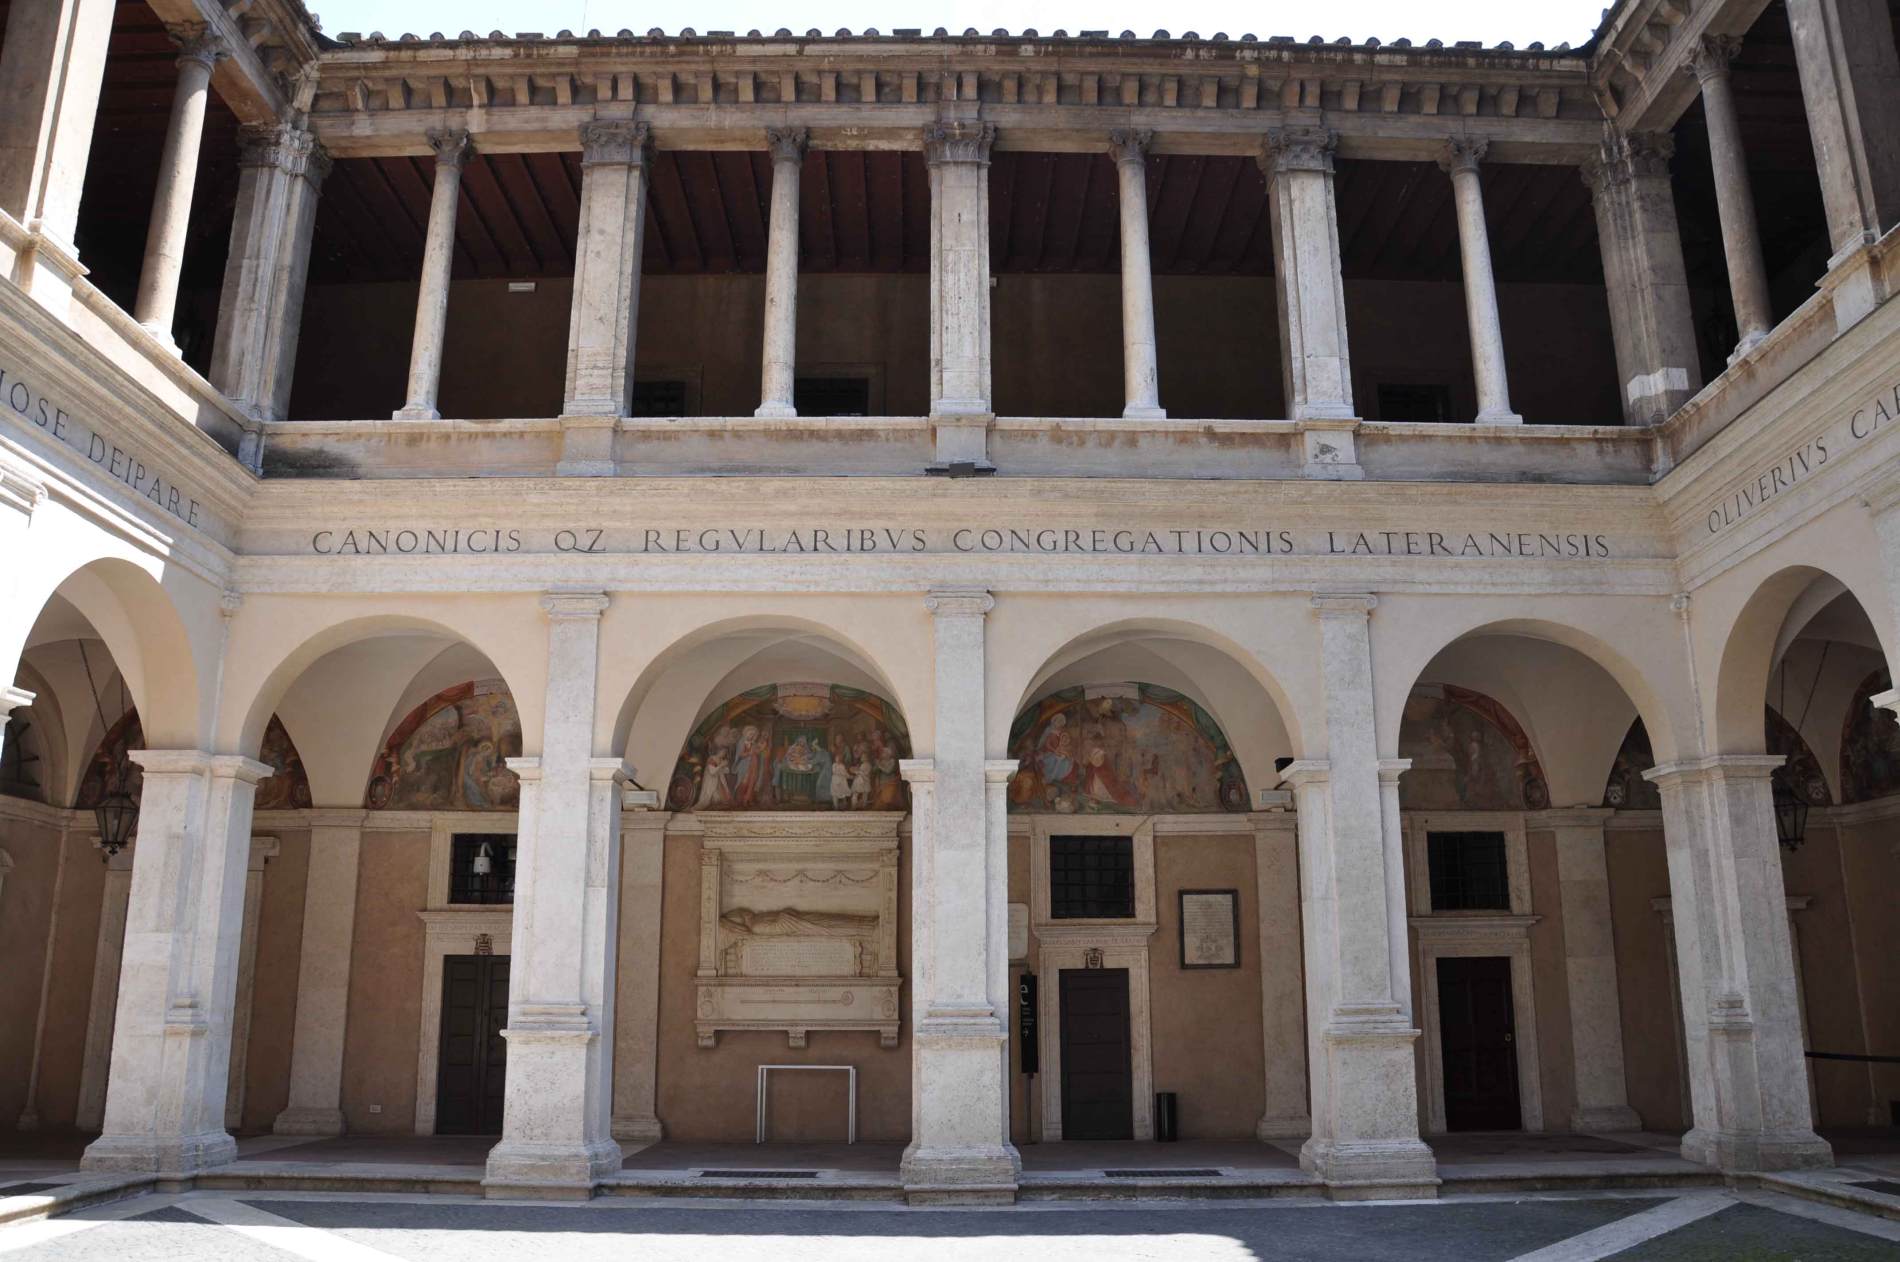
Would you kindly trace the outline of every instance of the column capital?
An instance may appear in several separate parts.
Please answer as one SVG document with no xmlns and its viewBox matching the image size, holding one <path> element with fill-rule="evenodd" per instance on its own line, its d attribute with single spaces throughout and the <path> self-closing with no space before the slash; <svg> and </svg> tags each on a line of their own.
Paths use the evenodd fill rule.
<svg viewBox="0 0 1900 1262">
<path fill-rule="evenodd" d="M 368 811 L 363 809 L 337 809 L 319 808 L 304 815 L 304 822 L 313 829 L 324 828 L 361 829 L 367 821 Z"/>
<path fill-rule="evenodd" d="M 1293 126 L 1269 129 L 1256 159 L 1262 171 L 1269 178 L 1278 171 L 1307 171 L 1331 174 L 1334 170 L 1334 155 L 1338 141 L 1338 134 L 1329 128 L 1310 126 Z"/>
<path fill-rule="evenodd" d="M 590 780 L 596 783 L 630 783 L 633 779 L 633 768 L 621 757 L 600 757 L 590 759 L 588 763 Z"/>
<path fill-rule="evenodd" d="M 214 67 L 217 61 L 230 56 L 232 50 L 221 34 L 213 31 L 203 22 L 183 22 L 165 24 L 166 35 L 178 46 L 177 66 L 182 69 L 189 64 L 200 64 L 208 70 Z"/>
<path fill-rule="evenodd" d="M 1015 759 L 994 759 L 985 761 L 984 770 L 986 781 L 992 784 L 1005 784 L 1016 774 L 1019 767 L 1019 761 Z"/>
<path fill-rule="evenodd" d="M 802 165 L 809 143 L 809 130 L 804 127 L 766 128 L 766 146 L 774 165 L 782 163 L 794 165 Z"/>
<path fill-rule="evenodd" d="M 1480 136 L 1460 135 L 1447 138 L 1438 159 L 1438 165 L 1448 173 L 1476 172 L 1488 152 L 1489 138 Z"/>
<path fill-rule="evenodd" d="M 938 618 L 955 617 L 982 617 L 994 607 L 994 599 L 987 590 L 979 588 L 942 588 L 930 590 L 925 597 L 925 607 Z"/>
<path fill-rule="evenodd" d="M 651 154 L 651 130 L 649 124 L 627 121 L 597 120 L 582 124 L 579 130 L 583 156 L 582 167 L 598 165 L 644 165 Z"/>
<path fill-rule="evenodd" d="M 471 134 L 465 129 L 431 129 L 426 132 L 426 139 L 435 156 L 437 166 L 458 170 L 463 166 L 473 150 Z"/>
<path fill-rule="evenodd" d="M 1873 695 L 1868 699 L 1874 707 L 1886 710 L 1900 718 L 1900 689 L 1890 689 Z"/>
<path fill-rule="evenodd" d="M 294 175 L 303 173 L 316 146 L 313 134 L 298 127 L 276 123 L 245 124 L 238 129 L 238 163 L 240 167 L 268 167 Z"/>
<path fill-rule="evenodd" d="M 1610 130 L 1596 152 L 1581 165 L 1580 173 L 1584 183 L 1594 193 L 1600 193 L 1609 188 L 1622 186 L 1637 178 L 1668 177 L 1674 150 L 1674 139 L 1666 132 L 1649 132 L 1626 135 Z"/>
<path fill-rule="evenodd" d="M 604 591 L 592 590 L 554 589 L 543 594 L 539 602 L 550 619 L 597 619 L 609 606 L 610 598 Z"/>
<path fill-rule="evenodd" d="M 538 756 L 516 756 L 503 759 L 507 768 L 523 783 L 538 783 L 542 777 L 542 759 Z"/>
<path fill-rule="evenodd" d="M 1572 806 L 1551 808 L 1525 813 L 1525 824 L 1529 829 L 1556 828 L 1601 829 L 1617 813 L 1612 807 Z"/>
<path fill-rule="evenodd" d="M 1378 603 L 1378 597 L 1372 593 L 1316 592 L 1310 597 L 1310 606 L 1320 618 L 1368 618 Z"/>
<path fill-rule="evenodd" d="M 1740 36 L 1704 34 L 1696 39 L 1688 56 L 1682 65 L 1683 73 L 1692 75 L 1700 83 L 1705 84 L 1716 78 L 1727 78 L 1730 64 L 1739 51 L 1742 41 Z"/>
<path fill-rule="evenodd" d="M 1766 754 L 1724 754 L 1684 760 L 1656 766 L 1641 773 L 1643 778 L 1664 788 L 1691 782 L 1712 782 L 1727 779 L 1767 779 L 1786 762 L 1785 756 Z"/>
<path fill-rule="evenodd" d="M 927 163 L 931 166 L 949 164 L 971 164 L 988 165 L 996 133 L 995 124 L 985 122 L 939 121 L 928 124 L 923 128 L 923 145 Z"/>
<path fill-rule="evenodd" d="M 930 759 L 906 759 L 898 761 L 899 774 L 908 784 L 934 784 L 936 778 L 934 760 Z"/>
<path fill-rule="evenodd" d="M 14 709 L 31 707 L 37 694 L 12 685 L 0 687 L 0 720 L 4 720 Z"/>
<path fill-rule="evenodd" d="M 1401 775 L 1412 768 L 1413 760 L 1409 758 L 1381 759 L 1377 765 L 1378 776 L 1382 785 L 1396 784 Z"/>
<path fill-rule="evenodd" d="M 1154 134 L 1148 129 L 1118 129 L 1109 131 L 1108 153 L 1118 165 L 1135 165 L 1145 167 L 1145 160 Z"/>
<path fill-rule="evenodd" d="M 1323 786 L 1330 781 L 1330 759 L 1301 759 L 1290 763 L 1281 773 L 1281 781 L 1301 790 L 1311 786 Z"/>
</svg>

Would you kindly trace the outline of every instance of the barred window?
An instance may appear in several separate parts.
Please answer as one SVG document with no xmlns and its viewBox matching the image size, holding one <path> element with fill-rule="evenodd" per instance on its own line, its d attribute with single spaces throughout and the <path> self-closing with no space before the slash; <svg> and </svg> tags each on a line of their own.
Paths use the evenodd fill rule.
<svg viewBox="0 0 1900 1262">
<path fill-rule="evenodd" d="M 1131 918 L 1135 915 L 1133 845 L 1130 837 L 1098 836 L 1053 836 L 1050 840 L 1051 915 L 1056 919 L 1096 919 Z"/>
<path fill-rule="evenodd" d="M 1509 910 L 1510 904 L 1505 835 L 1501 832 L 1468 831 L 1464 832 L 1432 832 L 1427 835 L 1430 895 L 1432 911 Z"/>
<path fill-rule="evenodd" d="M 454 904 L 512 904 L 514 893 L 517 837 L 513 834 L 456 833 L 452 838 L 450 857 L 449 903 Z M 489 872 L 479 874 L 476 870 L 485 845 Z"/>
</svg>

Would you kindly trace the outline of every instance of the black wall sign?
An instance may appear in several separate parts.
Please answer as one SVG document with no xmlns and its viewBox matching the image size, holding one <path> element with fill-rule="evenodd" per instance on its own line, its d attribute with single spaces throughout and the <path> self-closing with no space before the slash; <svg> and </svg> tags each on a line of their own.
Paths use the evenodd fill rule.
<svg viewBox="0 0 1900 1262">
<path fill-rule="evenodd" d="M 1028 1076 L 1039 1072 L 1037 1024 L 1037 978 L 1035 974 L 1025 973 L 1019 976 L 1018 987 L 1019 1042 L 1020 1071 Z"/>
</svg>

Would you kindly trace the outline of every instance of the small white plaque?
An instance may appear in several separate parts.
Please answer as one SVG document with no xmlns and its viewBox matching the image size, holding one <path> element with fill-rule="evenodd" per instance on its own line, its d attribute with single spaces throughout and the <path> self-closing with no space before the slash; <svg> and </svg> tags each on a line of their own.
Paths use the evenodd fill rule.
<svg viewBox="0 0 1900 1262">
<path fill-rule="evenodd" d="M 1237 890 L 1185 890 L 1180 892 L 1180 934 L 1181 968 L 1189 969 L 1237 968 L 1239 964 L 1237 944 L 1238 933 Z"/>
</svg>

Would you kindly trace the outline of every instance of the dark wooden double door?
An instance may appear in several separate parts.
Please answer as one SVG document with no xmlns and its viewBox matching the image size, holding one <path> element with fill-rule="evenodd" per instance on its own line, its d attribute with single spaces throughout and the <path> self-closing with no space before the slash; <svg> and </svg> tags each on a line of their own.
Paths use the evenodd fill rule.
<svg viewBox="0 0 1900 1262">
<path fill-rule="evenodd" d="M 1436 960 L 1446 1126 L 1449 1131 L 1517 1130 L 1522 1124 L 1510 958 L 1506 957 L 1442 957 Z"/>
<path fill-rule="evenodd" d="M 436 1133 L 447 1135 L 499 1135 L 502 1129 L 507 1041 L 500 1035 L 508 1014 L 509 956 L 473 955 L 445 957 L 437 1087 Z"/>
<path fill-rule="evenodd" d="M 1130 1027 L 1129 972 L 1125 969 L 1067 969 L 1059 971 L 1059 1019 L 1061 1074 L 1062 1137 L 1066 1140 L 1115 1140 L 1132 1138 L 1132 1055 Z"/>
</svg>

